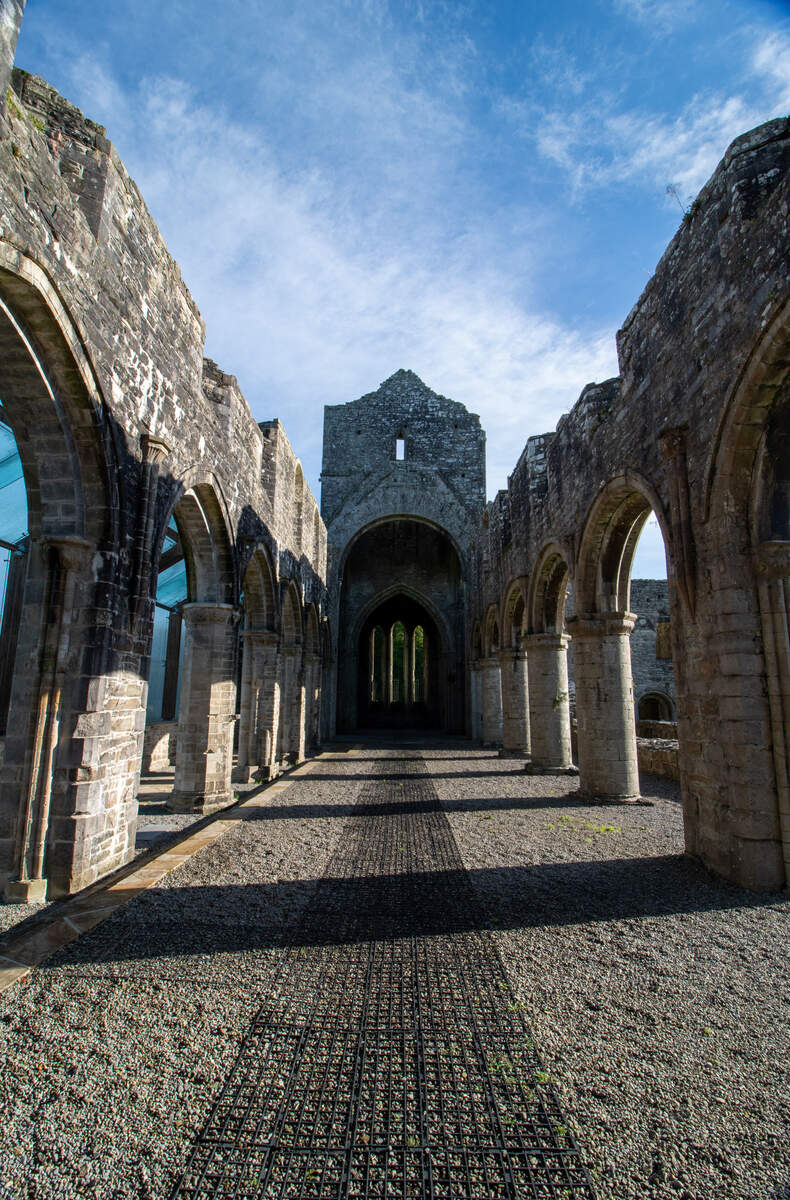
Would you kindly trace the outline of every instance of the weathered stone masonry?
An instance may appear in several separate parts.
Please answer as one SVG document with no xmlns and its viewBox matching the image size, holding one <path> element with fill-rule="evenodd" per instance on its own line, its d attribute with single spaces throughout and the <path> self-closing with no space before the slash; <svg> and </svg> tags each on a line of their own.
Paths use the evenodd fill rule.
<svg viewBox="0 0 790 1200">
<path fill-rule="evenodd" d="M 790 802 L 788 788 L 788 737 L 790 733 L 790 652 L 787 611 L 790 571 L 790 430 L 788 251 L 790 121 L 776 120 L 737 139 L 694 205 L 617 338 L 621 377 L 588 387 L 554 433 L 530 438 L 507 484 L 485 512 L 476 582 L 473 668 L 484 674 L 491 659 L 485 630 L 504 629 L 516 601 L 521 620 L 505 634 L 505 645 L 527 649 L 533 769 L 556 765 L 568 716 L 564 671 L 566 588 L 572 587 L 574 611 L 566 626 L 574 644 L 579 766 L 582 790 L 601 797 L 629 799 L 638 793 L 633 696 L 628 640 L 635 621 L 628 592 L 631 561 L 642 524 L 653 509 L 667 546 L 670 621 L 687 848 L 715 870 L 748 887 L 779 888 L 790 878 Z M 544 694 L 552 676 L 557 679 L 554 696 Z"/>
<path fill-rule="evenodd" d="M 183 611 L 181 695 L 175 741 L 174 805 L 206 810 L 229 801 L 236 725 L 241 773 L 266 776 L 316 745 L 325 600 L 326 532 L 280 422 L 255 422 L 234 378 L 203 357 L 203 322 L 141 198 L 102 130 L 40 80 L 14 71 L 0 136 L 0 396 L 18 445 L 27 484 L 30 542 L 0 785 L 0 866 L 10 896 L 26 899 L 72 891 L 128 860 L 133 849 L 155 587 L 163 538 L 173 516 L 186 563 L 188 595 Z M 0 53 L 7 78 L 22 6 L 2 0 Z"/>
<path fill-rule="evenodd" d="M 433 727 L 475 736 L 536 771 L 572 771 L 568 646 L 572 645 L 581 792 L 608 800 L 633 800 L 639 789 L 632 665 L 655 638 L 671 644 L 687 849 L 713 869 L 750 888 L 780 888 L 790 879 L 790 306 L 788 256 L 790 121 L 777 120 L 736 140 L 690 212 L 618 336 L 620 377 L 587 387 L 554 432 L 529 439 L 504 490 L 485 505 L 484 436 L 477 417 L 402 370 L 361 400 L 326 408 L 321 517 L 280 422 L 255 422 L 234 378 L 203 357 L 204 328 L 192 298 L 105 132 L 39 80 L 11 69 L 23 3 L 0 0 L 0 97 L 11 83 L 0 127 L 0 399 L 23 461 L 30 538 L 16 553 L 13 638 L 3 624 L 0 683 L 11 687 L 0 773 L 0 867 L 9 897 L 28 899 L 72 891 L 128 860 L 132 851 L 146 712 L 155 593 L 170 564 L 184 564 L 184 593 L 168 616 L 162 727 L 148 733 L 148 758 L 174 767 L 172 805 L 204 811 L 228 802 L 236 780 L 264 779 L 313 750 L 320 736 L 365 725 Z M 668 627 L 634 626 L 629 574 L 638 535 L 652 509 L 661 525 L 668 556 Z M 668 694 L 657 663 L 653 691 Z"/>
</svg>

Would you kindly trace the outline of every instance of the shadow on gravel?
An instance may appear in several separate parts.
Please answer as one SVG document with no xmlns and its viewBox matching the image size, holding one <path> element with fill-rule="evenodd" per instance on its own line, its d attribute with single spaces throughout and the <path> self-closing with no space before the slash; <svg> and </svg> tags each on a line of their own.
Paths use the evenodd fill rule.
<svg viewBox="0 0 790 1200">
<path fill-rule="evenodd" d="M 360 802 L 346 804 L 306 803 L 290 805 L 273 802 L 253 806 L 248 801 L 244 808 L 230 810 L 223 813 L 223 820 L 249 821 L 291 819 L 313 819 L 328 818 L 397 816 L 403 813 L 403 801 L 382 802 L 367 804 Z M 578 809 L 589 807 L 589 802 L 581 800 L 575 791 L 562 795 L 515 798 L 470 797 L 451 801 L 443 799 L 441 808 L 445 813 L 508 810 L 536 810 L 568 807 Z M 408 810 L 415 814 L 436 812 L 436 806 L 434 801 L 411 801 Z M 597 814 L 606 806 L 596 805 L 594 810 Z"/>
<path fill-rule="evenodd" d="M 314 880 L 266 885 L 236 885 L 150 889 L 96 931 L 82 937 L 67 953 L 70 961 L 114 961 L 246 951 L 277 946 L 340 945 L 381 939 L 442 936 L 491 929 L 550 927 L 687 913 L 766 907 L 787 902 L 783 895 L 755 895 L 717 881 L 684 855 L 547 864 L 521 868 L 437 871 Z M 496 895 L 496 913 L 487 917 L 480 902 L 488 894 Z M 272 933 L 272 912 L 281 913 L 280 934 Z"/>
</svg>

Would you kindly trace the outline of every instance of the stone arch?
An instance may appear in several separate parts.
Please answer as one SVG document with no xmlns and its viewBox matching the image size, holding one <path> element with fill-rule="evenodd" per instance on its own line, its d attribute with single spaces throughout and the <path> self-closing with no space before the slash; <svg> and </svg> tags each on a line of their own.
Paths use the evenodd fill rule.
<svg viewBox="0 0 790 1200">
<path fill-rule="evenodd" d="M 491 604 L 488 609 L 486 614 L 485 629 L 485 654 L 487 658 L 497 654 L 500 648 L 500 639 L 499 616 L 496 604 Z"/>
<path fill-rule="evenodd" d="M 452 636 L 446 617 L 436 605 L 422 592 L 404 583 L 397 583 L 377 594 L 365 607 L 359 615 L 355 623 L 353 634 L 354 638 L 358 639 L 364 625 L 372 613 L 385 602 L 398 595 L 403 595 L 412 599 L 426 610 L 433 620 L 442 640 L 442 651 L 446 652 L 448 647 L 451 643 Z"/>
<path fill-rule="evenodd" d="M 307 608 L 304 625 L 305 631 L 305 652 L 312 655 L 320 655 L 320 640 L 319 621 L 315 605 L 311 603 Z"/>
<path fill-rule="evenodd" d="M 245 612 L 245 623 L 248 629 L 275 631 L 278 625 L 278 618 L 274 572 L 269 551 L 265 545 L 259 543 L 253 551 L 243 577 L 243 604 Z"/>
<path fill-rule="evenodd" d="M 139 663 L 114 669 L 119 639 L 127 636 L 126 614 L 119 602 L 118 555 L 104 552 L 117 546 L 120 516 L 116 448 L 102 395 L 73 318 L 45 272 L 31 260 L 0 241 L 0 390 L 3 418 L 14 434 L 24 477 L 30 537 L 21 575 L 15 629 L 6 626 L 8 722 L 0 784 L 0 812 L 5 833 L 0 842 L 0 876 L 9 879 L 8 897 L 25 900 L 62 894 L 96 878 L 103 845 L 114 844 L 113 866 L 125 861 L 131 851 L 136 771 L 119 767 L 110 774 L 106 762 L 133 763 L 143 688 Z M 70 734 L 86 712 L 103 733 L 78 744 L 77 756 L 66 754 Z M 96 615 L 97 586 L 102 589 L 102 609 L 115 613 L 112 623 Z M 85 663 L 102 664 L 90 690 Z M 103 798 L 112 788 L 114 803 L 106 812 Z M 91 800 L 85 794 L 90 779 Z"/>
<path fill-rule="evenodd" d="M 661 501 L 653 485 L 633 472 L 625 472 L 606 483 L 593 501 L 584 523 L 577 563 L 576 578 L 576 614 L 627 612 L 629 608 L 631 566 L 640 535 L 652 509 L 660 525 L 668 560 L 671 556 L 670 527 Z"/>
<path fill-rule="evenodd" d="M 237 594 L 234 559 L 227 507 L 216 479 L 212 476 L 203 477 L 191 471 L 180 483 L 171 496 L 166 516 L 160 528 L 157 544 L 157 561 L 169 522 L 174 519 L 180 534 L 187 571 L 189 601 L 202 603 L 233 604 Z"/>
<path fill-rule="evenodd" d="M 290 647 L 301 646 L 303 641 L 303 628 L 300 597 L 295 582 L 291 581 L 287 585 L 282 604 L 281 645 Z"/>
<path fill-rule="evenodd" d="M 462 578 L 465 578 L 465 560 L 456 534 L 445 526 L 427 516 L 410 513 L 395 513 L 373 519 L 362 525 L 350 536 L 345 545 L 339 563 L 338 577 L 342 579 L 344 568 L 349 556 L 355 545 L 362 537 L 379 527 L 385 526 L 394 521 L 403 520 L 423 525 L 443 535 L 451 544 L 458 558 Z"/>
<path fill-rule="evenodd" d="M 528 627 L 532 634 L 561 634 L 564 628 L 566 599 L 570 574 L 569 565 L 570 557 L 559 543 L 555 541 L 545 546 L 539 554 L 530 579 L 528 606 Z"/>
<path fill-rule="evenodd" d="M 730 392 L 720 420 L 706 478 L 706 518 L 712 553 L 720 558 L 726 555 L 727 573 L 712 576 L 713 617 L 739 611 L 737 626 L 725 615 L 725 635 L 719 638 L 719 653 L 731 697 L 737 686 L 737 701 L 722 698 L 720 727 L 729 747 L 726 766 L 727 809 L 726 846 L 707 846 L 700 835 L 692 847 L 716 863 L 716 867 L 748 886 L 779 888 L 790 879 L 790 539 L 790 440 L 787 433 L 790 417 L 790 302 L 784 303 L 758 340 Z M 717 793 L 704 800 L 722 825 Z M 744 803 L 742 774 L 745 763 L 749 771 L 748 807 Z M 761 672 L 754 672 L 754 646 L 759 646 Z"/>
<path fill-rule="evenodd" d="M 637 698 L 636 704 L 637 712 L 637 721 L 662 722 L 670 722 L 674 720 L 675 712 L 675 707 L 671 697 L 665 692 L 657 691 L 653 689 L 645 689 Z"/>
<path fill-rule="evenodd" d="M 303 651 L 304 635 L 301 603 L 298 590 L 294 581 L 289 581 L 283 598 L 280 645 L 280 680 L 281 706 L 279 731 L 280 737 L 280 760 L 291 764 L 301 761 L 305 757 L 306 736 L 306 693 Z"/>
<path fill-rule="evenodd" d="M 526 604 L 524 584 L 523 579 L 518 579 L 511 582 L 506 590 L 502 611 L 502 646 L 510 648 L 517 648 L 520 636 L 526 631 Z"/>
</svg>

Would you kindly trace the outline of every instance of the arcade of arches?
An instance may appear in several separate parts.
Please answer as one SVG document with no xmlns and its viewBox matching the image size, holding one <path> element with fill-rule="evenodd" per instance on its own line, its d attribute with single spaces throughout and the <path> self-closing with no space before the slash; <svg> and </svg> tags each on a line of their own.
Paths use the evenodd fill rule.
<svg viewBox="0 0 790 1200">
<path fill-rule="evenodd" d="M 668 562 L 667 612 L 656 618 L 674 685 L 655 672 L 638 696 L 645 718 L 675 716 L 687 849 L 715 871 L 750 888 L 782 888 L 790 876 L 790 307 L 786 215 L 790 201 L 790 124 L 778 120 L 735 141 L 618 335 L 619 377 L 587 387 L 553 432 L 529 438 L 503 490 L 486 504 L 483 433 L 478 417 L 401 370 L 363 398 L 325 409 L 321 511 L 280 421 L 256 422 L 235 378 L 204 357 L 201 317 L 144 204 L 103 136 L 41 80 L 13 71 L 6 40 L 0 44 L 0 96 L 15 93 L 0 122 L 0 498 L 0 754 L 0 868 L 7 895 L 26 901 L 70 893 L 127 862 L 133 854 L 140 770 L 170 771 L 170 805 L 202 813 L 233 801 L 234 783 L 265 780 L 311 753 L 322 739 L 364 728 L 431 729 L 490 741 L 538 772 L 577 772 L 586 795 L 627 802 L 640 794 L 630 634 L 635 626 L 630 579 L 636 541 L 651 511 L 661 526 Z M 58 209 L 56 240 L 35 214 Z M 115 204 L 129 197 L 121 229 Z"/>
</svg>

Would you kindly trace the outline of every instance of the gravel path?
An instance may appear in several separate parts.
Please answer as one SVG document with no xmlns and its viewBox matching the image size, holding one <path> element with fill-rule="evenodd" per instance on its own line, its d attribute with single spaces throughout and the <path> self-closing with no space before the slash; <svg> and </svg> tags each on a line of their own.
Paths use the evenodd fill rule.
<svg viewBox="0 0 790 1200">
<path fill-rule="evenodd" d="M 515 764 L 462 744 L 426 752 L 426 760 L 477 895 L 486 904 L 507 971 L 597 1183 L 599 1199 L 678 1197 L 688 1200 L 772 1200 L 790 1195 L 788 1064 L 787 898 L 754 896 L 723 885 L 681 856 L 680 810 L 673 786 L 655 780 L 653 807 L 585 808 L 575 800 L 573 780 L 529 777 Z M 375 754 L 332 754 L 277 796 L 263 797 L 257 820 L 247 820 L 0 998 L 0 1044 L 5 1068 L 0 1113 L 0 1195 L 16 1200 L 166 1198 L 280 966 L 366 778 L 375 768 Z"/>
<path fill-rule="evenodd" d="M 464 862 L 486 904 L 508 970 L 597 1183 L 599 1197 L 698 1200 L 773 1200 L 790 1197 L 790 980 L 787 958 L 790 906 L 786 895 L 757 896 L 724 884 L 684 856 L 680 794 L 675 784 L 648 775 L 641 786 L 653 806 L 582 806 L 573 779 L 524 777 L 520 765 L 480 751 L 461 754 L 433 751 L 426 757 Z"/>
</svg>

